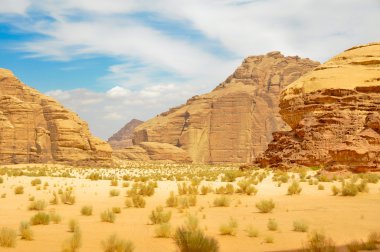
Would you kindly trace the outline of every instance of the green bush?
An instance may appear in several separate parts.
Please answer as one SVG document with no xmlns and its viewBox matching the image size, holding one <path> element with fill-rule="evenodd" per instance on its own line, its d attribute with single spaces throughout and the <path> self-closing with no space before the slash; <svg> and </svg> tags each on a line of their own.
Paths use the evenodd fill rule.
<svg viewBox="0 0 380 252">
<path fill-rule="evenodd" d="M 33 186 L 40 185 L 42 183 L 41 180 L 42 179 L 37 178 L 35 180 L 34 178 L 31 182 L 32 187 Z"/>
<path fill-rule="evenodd" d="M 152 210 L 151 214 L 150 214 L 149 218 L 152 223 L 153 224 L 157 224 L 166 223 L 170 221 L 171 217 L 171 211 L 164 211 L 163 207 L 161 206 L 157 206 L 156 209 Z"/>
<path fill-rule="evenodd" d="M 276 231 L 278 229 L 278 225 L 276 220 L 274 219 L 269 219 L 267 223 L 267 226 L 268 230 L 272 231 Z"/>
<path fill-rule="evenodd" d="M 246 230 L 248 237 L 258 237 L 259 233 L 258 230 L 251 225 L 249 225 Z"/>
<path fill-rule="evenodd" d="M 73 233 L 72 237 L 65 241 L 64 240 L 62 252 L 77 252 L 81 246 L 82 244 L 82 234 L 79 227 L 77 226 L 73 232 Z"/>
<path fill-rule="evenodd" d="M 167 238 L 171 236 L 171 225 L 168 223 L 160 223 L 155 229 L 155 233 L 156 237 L 161 238 Z"/>
<path fill-rule="evenodd" d="M 271 211 L 275 208 L 275 204 L 272 199 L 268 199 L 270 200 L 261 200 L 260 202 L 256 203 L 256 208 L 262 213 L 268 213 L 273 212 Z"/>
<path fill-rule="evenodd" d="M 304 248 L 303 251 L 308 252 L 335 252 L 336 250 L 335 244 L 332 239 L 328 237 L 324 234 L 324 233 L 315 231 L 310 234 L 309 234 L 307 243 L 306 243 Z"/>
<path fill-rule="evenodd" d="M 133 207 L 134 206 L 136 208 L 144 208 L 146 204 L 145 199 L 140 195 L 136 195 L 132 196 Z"/>
<path fill-rule="evenodd" d="M 32 201 L 28 208 L 30 210 L 35 210 L 40 211 L 45 209 L 47 205 L 47 203 L 43 200 L 39 200 L 35 201 Z"/>
<path fill-rule="evenodd" d="M 14 193 L 17 194 L 23 194 L 24 192 L 24 187 L 22 186 L 17 186 L 16 188 L 15 186 Z"/>
<path fill-rule="evenodd" d="M 176 196 L 175 196 L 173 191 L 171 191 L 169 197 L 166 201 L 166 206 L 169 207 L 177 207 L 178 205 L 178 200 Z"/>
<path fill-rule="evenodd" d="M 338 195 L 341 191 L 336 185 L 333 185 L 331 188 L 331 190 L 334 196 Z"/>
<path fill-rule="evenodd" d="M 231 199 L 229 197 L 225 196 L 221 196 L 216 198 L 215 198 L 213 203 L 215 207 L 229 207 L 231 202 Z"/>
<path fill-rule="evenodd" d="M 33 240 L 33 232 L 30 227 L 30 224 L 27 222 L 24 221 L 20 223 L 19 230 L 21 238 L 21 239 L 28 240 Z"/>
<path fill-rule="evenodd" d="M 307 232 L 308 230 L 308 225 L 305 221 L 301 220 L 298 220 L 293 222 L 293 230 L 297 232 Z"/>
<path fill-rule="evenodd" d="M 101 216 L 101 221 L 104 222 L 114 223 L 116 218 L 115 212 L 114 214 L 111 210 L 108 209 L 101 213 L 100 218 Z"/>
<path fill-rule="evenodd" d="M 31 225 L 48 225 L 50 222 L 50 215 L 44 212 L 38 212 L 38 213 L 33 216 L 32 216 L 30 221 Z"/>
<path fill-rule="evenodd" d="M 238 224 L 236 220 L 232 218 L 230 218 L 229 222 L 226 224 L 222 224 L 219 229 L 221 235 L 230 235 L 235 236 L 237 232 Z"/>
<path fill-rule="evenodd" d="M 291 185 L 288 188 L 288 195 L 292 195 L 299 194 L 301 193 L 302 189 L 299 184 L 299 182 L 295 181 L 293 181 Z"/>
<path fill-rule="evenodd" d="M 109 193 L 111 197 L 119 196 L 120 192 L 120 191 L 116 189 L 112 189 L 112 191 L 111 189 Z"/>
<path fill-rule="evenodd" d="M 67 190 L 61 194 L 61 199 L 62 203 L 70 205 L 73 205 L 75 202 L 75 196 L 72 190 Z"/>
<path fill-rule="evenodd" d="M 15 247 L 16 243 L 17 233 L 12 229 L 6 227 L 2 227 L 0 231 L 0 247 Z"/>
<path fill-rule="evenodd" d="M 85 216 L 91 216 L 93 211 L 93 207 L 89 205 L 86 205 L 82 207 L 81 210 L 81 214 Z"/>
<path fill-rule="evenodd" d="M 218 241 L 213 238 L 205 236 L 201 230 L 191 231 L 182 227 L 178 227 L 173 238 L 180 252 L 218 252 L 219 248 Z"/>
<path fill-rule="evenodd" d="M 102 247 L 104 252 L 133 252 L 134 250 L 134 246 L 132 242 L 131 241 L 127 241 L 120 238 L 115 234 L 114 234 L 110 236 L 105 240 L 101 242 Z"/>
<path fill-rule="evenodd" d="M 78 227 L 79 229 L 79 224 L 77 220 L 73 219 L 70 219 L 68 226 L 69 228 L 69 232 L 74 232 Z"/>
<path fill-rule="evenodd" d="M 357 187 L 354 183 L 350 182 L 348 183 L 346 183 L 342 185 L 342 195 L 345 196 L 356 196 L 358 192 L 358 188 Z"/>
</svg>

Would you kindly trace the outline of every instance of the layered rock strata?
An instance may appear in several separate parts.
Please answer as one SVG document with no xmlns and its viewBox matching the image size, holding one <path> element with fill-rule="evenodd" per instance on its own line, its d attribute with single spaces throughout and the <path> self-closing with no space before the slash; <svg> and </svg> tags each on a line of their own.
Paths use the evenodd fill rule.
<svg viewBox="0 0 380 252">
<path fill-rule="evenodd" d="M 265 55 L 247 57 L 237 70 L 216 88 L 212 92 L 189 99 L 186 104 L 169 110 L 138 126 L 134 132 L 133 142 L 137 145 L 144 142 L 166 143 L 185 150 L 194 163 L 220 163 L 229 162 L 240 163 L 251 162 L 267 148 L 267 144 L 272 140 L 272 132 L 285 129 L 288 127 L 281 118 L 278 112 L 278 103 L 280 91 L 295 80 L 316 67 L 320 63 L 307 59 L 302 59 L 296 56 L 292 57 L 285 57 L 279 52 L 272 52 Z"/>
<path fill-rule="evenodd" d="M 8 70 L 4 69 L 0 69 L 0 164 L 29 163 L 62 162 L 73 164 L 86 165 L 94 164 L 103 165 L 111 163 L 112 150 L 108 144 L 101 140 L 91 135 L 87 123 L 82 120 L 75 114 L 65 108 L 53 99 L 40 93 L 24 84 Z"/>
<path fill-rule="evenodd" d="M 280 100 L 280 113 L 283 119 L 293 130 L 285 132 L 275 132 L 266 152 L 256 160 L 262 166 L 267 166 L 288 168 L 297 165 L 324 167 L 328 170 L 335 170 L 346 169 L 354 171 L 376 170 L 380 168 L 380 43 L 373 43 L 351 48 L 336 56 L 290 85 L 282 92 Z"/>
</svg>

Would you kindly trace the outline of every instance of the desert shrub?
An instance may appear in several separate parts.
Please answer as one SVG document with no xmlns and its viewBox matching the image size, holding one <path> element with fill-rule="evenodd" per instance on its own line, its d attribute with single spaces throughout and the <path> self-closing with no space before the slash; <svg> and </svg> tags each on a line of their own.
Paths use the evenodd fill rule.
<svg viewBox="0 0 380 252">
<path fill-rule="evenodd" d="M 287 183 L 290 177 L 289 176 L 287 172 L 281 171 L 276 171 L 273 176 L 272 180 L 276 182 Z"/>
<path fill-rule="evenodd" d="M 129 182 L 123 182 L 122 185 L 122 187 L 129 187 Z"/>
<path fill-rule="evenodd" d="M 368 184 L 367 180 L 361 180 L 361 181 L 357 186 L 358 192 L 367 193 L 369 192 Z"/>
<path fill-rule="evenodd" d="M 190 231 L 196 231 L 199 227 L 199 220 L 197 216 L 193 214 L 189 214 L 187 217 L 187 219 L 185 221 L 185 228 Z"/>
<path fill-rule="evenodd" d="M 278 225 L 276 220 L 274 219 L 269 219 L 267 223 L 267 226 L 268 230 L 272 231 L 276 231 L 278 229 Z"/>
<path fill-rule="evenodd" d="M 188 198 L 189 206 L 196 206 L 197 200 L 197 199 L 196 195 L 191 195 L 187 196 Z"/>
<path fill-rule="evenodd" d="M 93 207 L 89 205 L 86 205 L 82 207 L 81 210 L 81 214 L 85 216 L 91 216 L 93 211 Z"/>
<path fill-rule="evenodd" d="M 238 171 L 226 171 L 223 176 L 222 179 L 223 182 L 234 182 L 239 175 L 240 175 L 242 174 Z"/>
<path fill-rule="evenodd" d="M 229 207 L 231 202 L 231 199 L 228 197 L 224 196 L 220 196 L 220 197 L 215 198 L 213 203 L 215 207 Z"/>
<path fill-rule="evenodd" d="M 301 193 L 302 189 L 299 184 L 299 182 L 295 181 L 293 181 L 291 185 L 288 188 L 288 195 L 292 195 L 299 194 Z"/>
<path fill-rule="evenodd" d="M 325 189 L 323 184 L 318 184 L 318 190 L 324 190 Z"/>
<path fill-rule="evenodd" d="M 274 239 L 273 236 L 269 235 L 265 237 L 264 240 L 265 243 L 274 243 Z"/>
<path fill-rule="evenodd" d="M 62 217 L 58 214 L 54 212 L 51 212 L 49 216 L 50 216 L 50 220 L 55 224 L 57 224 L 61 222 L 62 221 Z"/>
<path fill-rule="evenodd" d="M 0 184 L 2 184 L 4 182 L 3 177 L 0 176 Z"/>
<path fill-rule="evenodd" d="M 335 244 L 332 239 L 328 237 L 324 234 L 324 233 L 315 231 L 310 234 L 309 234 L 307 242 L 304 247 L 303 251 L 308 252 L 334 252 L 336 251 Z"/>
<path fill-rule="evenodd" d="M 298 220 L 293 222 L 293 230 L 297 232 L 307 232 L 308 230 L 308 225 L 305 221 L 301 220 Z"/>
<path fill-rule="evenodd" d="M 112 189 L 112 191 L 111 189 L 109 193 L 111 197 L 119 196 L 120 192 L 120 191 L 116 189 Z"/>
<path fill-rule="evenodd" d="M 21 239 L 28 240 L 33 240 L 33 231 L 31 230 L 29 222 L 26 222 L 24 221 L 20 223 L 19 230 L 21 238 Z"/>
<path fill-rule="evenodd" d="M 97 180 L 101 179 L 101 175 L 100 177 L 99 173 L 94 172 L 92 173 L 85 178 L 96 181 Z"/>
<path fill-rule="evenodd" d="M 155 233 L 156 237 L 161 238 L 167 238 L 171 236 L 171 225 L 168 223 L 160 223 L 155 229 Z"/>
<path fill-rule="evenodd" d="M 354 183 L 350 182 L 348 183 L 346 183 L 342 184 L 342 195 L 345 196 L 356 196 L 358 192 L 358 188 L 357 187 Z"/>
<path fill-rule="evenodd" d="M 135 184 L 134 182 L 131 189 L 127 191 L 127 196 L 131 197 L 136 195 L 147 196 L 151 196 L 154 194 L 156 185 L 154 182 L 142 183 L 136 182 Z"/>
<path fill-rule="evenodd" d="M 53 192 L 53 196 L 49 202 L 50 204 L 57 205 L 59 203 L 59 199 L 57 193 L 55 192 Z"/>
<path fill-rule="evenodd" d="M 247 236 L 250 237 L 258 237 L 259 233 L 258 230 L 251 225 L 249 225 L 245 231 L 247 232 Z"/>
<path fill-rule="evenodd" d="M 129 208 L 133 207 L 133 204 L 132 199 L 128 198 L 125 200 L 125 205 L 128 209 Z"/>
<path fill-rule="evenodd" d="M 163 207 L 161 206 L 157 206 L 156 209 L 152 210 L 151 214 L 150 214 L 149 218 L 152 223 L 153 224 L 157 224 L 166 223 L 170 221 L 171 217 L 171 211 L 164 211 Z"/>
<path fill-rule="evenodd" d="M 191 231 L 182 227 L 178 227 L 173 238 L 180 252 L 218 252 L 219 248 L 218 241 L 213 238 L 205 236 L 201 230 Z"/>
<path fill-rule="evenodd" d="M 145 199 L 140 195 L 136 195 L 132 196 L 133 207 L 134 206 L 136 208 L 144 208 L 146 204 Z"/>
<path fill-rule="evenodd" d="M 67 190 L 61 194 L 61 199 L 62 203 L 70 205 L 73 205 L 75 203 L 76 199 L 74 194 L 72 190 Z"/>
<path fill-rule="evenodd" d="M 236 220 L 232 218 L 230 218 L 229 222 L 226 224 L 222 224 L 219 229 L 220 234 L 223 235 L 230 235 L 235 236 L 237 232 L 238 224 Z"/>
<path fill-rule="evenodd" d="M 127 241 L 120 238 L 115 234 L 114 234 L 110 236 L 105 240 L 101 242 L 102 247 L 104 252 L 133 252 L 134 250 L 134 246 L 132 242 L 131 241 Z"/>
<path fill-rule="evenodd" d="M 17 194 L 23 194 L 24 192 L 24 187 L 22 186 L 17 186 L 16 188 L 15 186 L 14 193 Z"/>
<path fill-rule="evenodd" d="M 185 196 L 181 196 L 177 198 L 178 202 L 178 209 L 185 209 L 190 207 L 189 201 L 189 197 Z"/>
<path fill-rule="evenodd" d="M 112 212 L 116 214 L 120 214 L 121 212 L 121 208 L 119 207 L 112 207 Z"/>
<path fill-rule="evenodd" d="M 210 186 L 203 185 L 200 190 L 201 190 L 201 194 L 203 195 L 207 195 L 208 193 L 212 192 L 212 187 Z"/>
<path fill-rule="evenodd" d="M 169 197 L 166 201 L 166 206 L 169 207 L 177 207 L 178 203 L 178 200 L 176 196 L 175 196 L 173 191 L 171 191 Z"/>
<path fill-rule="evenodd" d="M 262 213 L 266 213 L 273 212 L 271 211 L 275 208 L 275 204 L 272 199 L 268 199 L 270 200 L 261 200 L 260 202 L 256 203 L 256 208 Z"/>
<path fill-rule="evenodd" d="M 31 225 L 48 225 L 50 222 L 50 215 L 44 212 L 38 212 L 38 213 L 33 216 L 32 216 L 30 221 Z"/>
<path fill-rule="evenodd" d="M 227 183 L 225 187 L 225 194 L 233 194 L 235 190 L 233 185 L 229 183 Z"/>
<path fill-rule="evenodd" d="M 34 186 L 38 185 L 42 183 L 41 180 L 42 179 L 37 178 L 35 180 L 34 178 L 31 182 L 31 185 Z"/>
<path fill-rule="evenodd" d="M 361 176 L 359 176 L 363 179 L 361 180 L 365 180 L 369 183 L 372 183 L 377 184 L 380 178 L 380 176 L 378 174 L 372 173 L 364 173 L 366 174 L 361 174 Z"/>
<path fill-rule="evenodd" d="M 67 240 L 64 241 L 62 251 L 65 252 L 77 252 L 81 246 L 82 244 L 82 234 L 79 227 L 76 227 L 74 231 L 73 230 L 73 235 Z"/>
<path fill-rule="evenodd" d="M 118 180 L 116 179 L 112 179 L 110 183 L 111 186 L 118 186 Z"/>
<path fill-rule="evenodd" d="M 46 200 L 38 200 L 36 201 L 32 201 L 29 206 L 28 209 L 31 210 L 35 210 L 40 211 L 45 209 L 47 205 L 48 204 L 44 201 Z"/>
<path fill-rule="evenodd" d="M 74 232 L 78 227 L 79 229 L 79 224 L 77 220 L 73 219 L 70 219 L 69 224 L 68 222 L 69 232 Z"/>
<path fill-rule="evenodd" d="M 334 196 L 338 195 L 341 191 L 340 190 L 336 185 L 333 185 L 331 188 L 331 190 Z"/>
<path fill-rule="evenodd" d="M 109 209 L 105 210 L 105 211 L 101 213 L 100 217 L 102 222 L 106 222 L 113 223 L 115 222 L 116 217 L 115 213 L 114 213 L 110 210 Z"/>
<path fill-rule="evenodd" d="M 0 247 L 15 247 L 16 243 L 17 233 L 13 229 L 5 227 L 4 227 L 0 229 Z"/>
<path fill-rule="evenodd" d="M 236 191 L 239 193 L 243 193 L 249 195 L 256 194 L 257 192 L 257 190 L 254 185 L 254 184 L 258 182 L 253 181 L 255 180 L 249 179 L 241 179 L 237 184 L 239 187 L 240 188 Z"/>
<path fill-rule="evenodd" d="M 373 232 L 369 234 L 367 241 L 359 241 L 355 240 L 351 242 L 347 245 L 347 249 L 351 252 L 356 252 L 366 250 L 376 250 L 377 248 L 377 243 L 379 243 L 380 241 L 380 234 L 376 233 L 377 232 Z"/>
</svg>

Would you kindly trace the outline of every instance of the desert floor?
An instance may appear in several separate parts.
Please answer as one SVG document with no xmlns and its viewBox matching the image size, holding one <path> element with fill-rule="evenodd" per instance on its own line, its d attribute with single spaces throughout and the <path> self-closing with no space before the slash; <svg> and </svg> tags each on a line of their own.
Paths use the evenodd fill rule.
<svg viewBox="0 0 380 252">
<path fill-rule="evenodd" d="M 300 181 L 300 173 L 290 171 L 288 182 L 280 184 L 273 180 L 274 171 L 258 170 L 239 172 L 236 166 L 208 166 L 156 164 L 143 165 L 137 162 L 124 168 L 74 168 L 54 165 L 18 166 L 0 167 L 0 176 L 4 179 L 0 186 L 0 227 L 9 227 L 18 232 L 20 221 L 28 221 L 37 211 L 27 209 L 32 201 L 45 200 L 48 206 L 42 211 L 48 213 L 55 212 L 63 218 L 59 224 L 39 225 L 31 225 L 34 235 L 33 241 L 22 240 L 18 237 L 15 247 L 11 248 L 0 247 L 0 251 L 62 251 L 62 243 L 72 236 L 67 225 L 72 218 L 78 221 L 82 235 L 82 245 L 79 251 L 104 251 L 100 242 L 115 233 L 134 244 L 136 251 L 152 251 L 157 252 L 177 251 L 173 238 L 155 238 L 155 231 L 158 226 L 150 223 L 149 216 L 152 210 L 159 205 L 172 212 L 170 223 L 173 230 L 184 224 L 188 215 L 192 214 L 198 216 L 200 228 L 208 235 L 218 240 L 221 252 L 238 251 L 294 251 L 306 245 L 308 234 L 314 230 L 323 232 L 333 239 L 340 251 L 347 251 L 344 245 L 354 240 L 366 240 L 369 233 L 375 231 L 380 232 L 380 183 L 367 183 L 369 191 L 355 196 L 333 196 L 331 188 L 333 184 L 340 188 L 341 181 L 323 182 L 319 181 L 315 171 L 309 170 L 303 182 L 298 182 L 303 191 L 298 195 L 287 195 L 289 185 L 295 180 Z M 225 196 L 232 200 L 228 207 L 217 207 L 213 205 L 214 199 L 222 196 L 213 192 L 203 196 L 198 192 L 196 205 L 188 208 L 166 208 L 166 201 L 171 190 L 178 196 L 177 180 L 183 180 L 190 184 L 192 179 L 200 178 L 199 192 L 203 184 L 215 189 L 229 182 L 222 182 L 224 173 L 233 173 L 237 178 L 231 183 L 238 190 L 238 181 L 254 173 L 268 175 L 254 187 L 258 190 L 256 195 L 248 195 L 236 192 Z M 141 177 L 158 182 L 153 196 L 144 197 L 147 205 L 143 208 L 126 207 L 127 192 L 132 186 L 135 180 Z M 75 197 L 75 203 L 71 205 L 62 203 L 50 204 L 53 193 L 72 187 Z M 121 207 L 121 213 L 116 215 L 115 223 L 102 222 L 99 216 L 102 212 L 113 207 Z M 238 223 L 236 235 L 221 235 L 219 229 L 222 224 L 227 224 L 232 216 Z M 272 199 L 276 205 L 271 213 L 260 213 L 255 206 L 261 199 Z M 308 232 L 293 232 L 293 222 L 297 220 L 303 220 L 308 224 Z M 278 231 L 269 231 L 267 227 L 268 219 L 275 219 L 278 224 Z M 90 205 L 94 208 L 91 216 L 83 216 L 80 209 L 85 205 Z M 248 237 L 246 229 L 250 224 L 258 230 L 258 237 Z M 20 185 L 24 187 L 24 194 L 15 194 L 14 189 Z M 92 180 L 86 177 L 96 172 L 102 179 Z M 120 190 L 120 195 L 111 197 L 109 192 L 113 189 Z M 41 179 L 41 184 L 32 187 L 31 181 L 37 178 Z M 118 181 L 118 186 L 112 186 L 110 178 Z M 268 236 L 273 239 L 273 243 L 267 243 Z M 205 177 L 214 181 L 204 181 Z"/>
</svg>

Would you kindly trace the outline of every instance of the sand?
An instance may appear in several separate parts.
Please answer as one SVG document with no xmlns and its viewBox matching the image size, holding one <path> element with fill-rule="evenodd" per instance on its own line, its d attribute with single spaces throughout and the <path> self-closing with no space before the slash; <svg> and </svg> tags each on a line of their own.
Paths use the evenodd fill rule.
<svg viewBox="0 0 380 252">
<path fill-rule="evenodd" d="M 217 239 L 222 252 L 237 251 L 279 251 L 300 249 L 307 240 L 307 233 L 293 232 L 293 220 L 303 220 L 308 223 L 310 231 L 315 230 L 323 231 L 335 241 L 338 246 L 346 244 L 355 239 L 365 239 L 371 231 L 380 231 L 380 182 L 376 184 L 369 184 L 369 193 L 360 193 L 354 197 L 332 196 L 330 187 L 334 184 L 339 186 L 339 182 L 319 182 L 324 185 L 325 190 L 318 190 L 318 185 L 310 185 L 306 182 L 301 182 L 302 190 L 300 195 L 288 196 L 287 191 L 290 181 L 278 187 L 277 182 L 273 182 L 270 175 L 257 185 L 258 194 L 249 196 L 236 193 L 230 196 L 232 200 L 230 207 L 213 207 L 213 200 L 220 196 L 213 193 L 198 195 L 196 206 L 182 211 L 175 208 L 164 208 L 172 211 L 171 226 L 174 228 L 183 224 L 188 213 L 195 213 L 199 218 L 201 227 L 206 234 Z M 122 187 L 121 176 L 126 169 L 109 169 L 108 174 L 120 174 L 118 186 L 111 186 L 109 179 L 94 181 L 85 178 L 79 169 L 77 178 L 49 177 L 40 177 L 42 183 L 39 190 L 29 182 L 37 177 L 3 175 L 4 182 L 0 186 L 0 195 L 6 193 L 6 198 L 0 198 L 0 227 L 9 227 L 17 230 L 20 222 L 29 220 L 37 211 L 28 210 L 30 196 L 34 196 L 36 200 L 43 199 L 49 202 L 53 191 L 70 186 L 74 188 L 76 202 L 72 205 L 47 205 L 46 212 L 56 212 L 62 216 L 62 223 L 32 226 L 34 233 L 34 241 L 21 240 L 18 236 L 15 248 L 4 248 L 0 247 L 0 251 L 34 251 L 47 252 L 62 251 L 62 242 L 73 234 L 68 231 L 68 221 L 75 218 L 79 223 L 84 241 L 79 251 L 102 251 L 101 241 L 115 233 L 124 239 L 132 241 L 135 246 L 135 251 L 152 251 L 159 252 L 176 251 L 176 247 L 172 238 L 155 238 L 155 225 L 150 225 L 148 216 L 157 205 L 164 206 L 171 190 L 177 193 L 177 181 L 159 181 L 153 197 L 146 197 L 146 208 L 126 208 L 125 204 L 127 188 Z M 236 236 L 223 236 L 218 233 L 220 225 L 228 222 L 231 216 L 239 222 Z M 121 207 L 121 213 L 117 214 L 115 223 L 100 222 L 100 212 L 113 207 Z M 259 212 L 255 204 L 262 199 L 272 199 L 277 204 L 272 213 L 264 214 Z M 255 238 L 248 237 L 245 230 L 249 224 L 258 229 L 259 235 Z M 80 211 L 83 205 L 93 205 L 93 216 L 82 216 Z M 277 231 L 268 231 L 267 222 L 270 218 L 275 219 L 279 227 Z M 14 186 L 24 185 L 24 194 L 18 195 L 14 194 Z M 224 182 L 208 182 L 204 181 L 200 184 L 210 185 L 214 187 L 227 184 Z M 110 197 L 109 192 L 112 188 L 120 190 L 120 196 Z M 273 237 L 273 243 L 269 244 L 264 241 L 267 236 Z M 50 184 L 44 189 L 44 182 Z M 71 168 L 74 173 L 77 168 Z M 21 169 L 19 165 L 16 169 Z"/>
</svg>

